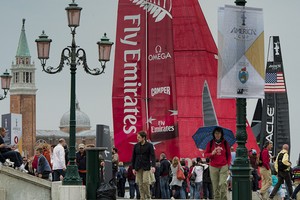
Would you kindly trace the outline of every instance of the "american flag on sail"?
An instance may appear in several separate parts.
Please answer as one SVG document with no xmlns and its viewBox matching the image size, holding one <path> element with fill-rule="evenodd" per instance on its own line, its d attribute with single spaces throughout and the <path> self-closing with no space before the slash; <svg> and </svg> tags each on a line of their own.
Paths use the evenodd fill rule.
<svg viewBox="0 0 300 200">
<path fill-rule="evenodd" d="M 267 71 L 266 76 L 265 83 L 265 87 L 264 91 L 267 92 L 286 92 L 284 77 L 282 72 L 274 72 L 268 73 Z"/>
</svg>

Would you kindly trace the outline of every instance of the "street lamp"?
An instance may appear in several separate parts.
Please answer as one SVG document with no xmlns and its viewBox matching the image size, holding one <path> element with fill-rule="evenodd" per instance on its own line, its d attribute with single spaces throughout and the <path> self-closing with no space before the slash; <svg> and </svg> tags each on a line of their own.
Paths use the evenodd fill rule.
<svg viewBox="0 0 300 200">
<path fill-rule="evenodd" d="M 7 70 L 0 76 L 1 78 L 1 87 L 4 91 L 4 96 L 2 95 L 0 96 L 0 100 L 2 100 L 6 98 L 7 92 L 8 92 L 10 88 L 10 84 L 12 76 L 8 73 L 8 70 Z"/>
<path fill-rule="evenodd" d="M 65 65 L 70 66 L 71 74 L 71 86 L 70 109 L 70 124 L 69 129 L 70 133 L 69 148 L 70 146 L 69 158 L 70 162 L 66 170 L 66 175 L 63 181 L 63 185 L 81 185 L 82 183 L 81 179 L 78 173 L 78 169 L 75 160 L 75 147 L 76 139 L 75 141 L 76 125 L 76 99 L 75 95 L 76 87 L 76 76 L 77 65 L 83 67 L 86 72 L 92 75 L 99 75 L 104 73 L 105 67 L 106 62 L 110 60 L 110 54 L 113 43 L 109 41 L 105 33 L 101 40 L 102 41 L 97 42 L 99 51 L 99 60 L 101 67 L 101 69 L 98 68 L 90 69 L 87 64 L 86 59 L 86 54 L 83 49 L 76 45 L 75 38 L 75 29 L 79 26 L 80 18 L 80 13 L 82 8 L 77 6 L 77 4 L 72 0 L 72 3 L 64 9 L 67 11 L 68 21 L 68 26 L 70 27 L 72 36 L 72 44 L 62 50 L 60 63 L 58 67 L 54 68 L 50 66 L 45 68 L 46 61 L 49 57 L 51 38 L 50 40 L 43 30 L 42 34 L 36 40 L 37 46 L 38 58 L 40 59 L 43 69 L 46 73 L 53 74 L 60 72 Z"/>
<path fill-rule="evenodd" d="M 247 143 L 246 120 L 246 98 L 236 98 L 236 128 L 237 126 L 236 138 L 238 146 L 236 150 L 236 157 L 233 166 L 231 167 L 232 175 L 232 185 L 233 189 L 232 194 L 232 199 L 235 200 L 243 199 L 246 200 L 251 200 L 252 198 L 251 187 L 250 183 L 251 183 L 250 179 L 251 179 L 250 173 L 251 169 L 249 164 L 248 153 L 247 149 L 245 145 Z M 245 0 L 236 0 L 235 2 L 236 6 L 245 6 L 246 2 Z"/>
</svg>

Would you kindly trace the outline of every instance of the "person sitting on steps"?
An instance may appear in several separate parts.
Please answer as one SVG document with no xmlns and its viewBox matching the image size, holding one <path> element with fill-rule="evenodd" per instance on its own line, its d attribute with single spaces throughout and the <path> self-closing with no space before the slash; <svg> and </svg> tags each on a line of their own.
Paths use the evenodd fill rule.
<svg viewBox="0 0 300 200">
<path fill-rule="evenodd" d="M 7 131 L 5 128 L 1 127 L 0 128 L 0 151 L 2 155 L 5 159 L 9 159 L 10 161 L 14 162 L 14 167 L 18 169 L 22 172 L 28 173 L 27 172 L 27 170 L 25 170 L 25 167 L 23 163 L 22 157 L 19 152 L 13 150 L 17 149 L 16 148 L 15 146 L 9 147 L 4 142 L 4 138 L 6 135 Z"/>
</svg>

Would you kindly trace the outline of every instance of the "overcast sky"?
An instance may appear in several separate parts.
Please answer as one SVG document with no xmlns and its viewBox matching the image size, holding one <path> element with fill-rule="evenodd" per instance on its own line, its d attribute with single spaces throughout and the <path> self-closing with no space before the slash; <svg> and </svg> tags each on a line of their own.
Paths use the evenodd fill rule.
<svg viewBox="0 0 300 200">
<path fill-rule="evenodd" d="M 70 30 L 67 25 L 67 19 L 65 9 L 71 1 L 63 0 L 1 0 L 0 13 L 0 25 L 1 29 L 0 36 L 0 74 L 11 67 L 12 61 L 15 61 L 15 57 L 22 24 L 22 18 L 26 19 L 25 29 L 31 56 L 36 68 L 36 86 L 38 90 L 36 95 L 37 109 L 37 129 L 47 130 L 58 129 L 62 115 L 70 109 L 70 70 L 66 66 L 61 73 L 53 75 L 42 72 L 40 62 L 37 58 L 35 39 L 44 31 L 52 40 L 50 55 L 47 65 L 55 67 L 59 64 L 62 49 L 71 44 L 71 37 Z M 294 164 L 300 151 L 300 146 L 296 143 L 299 139 L 297 126 L 299 109 L 299 91 L 297 87 L 300 70 L 298 62 L 300 41 L 299 33 L 300 5 L 300 0 L 249 0 L 245 6 L 263 8 L 264 13 L 265 41 L 265 54 L 266 56 L 269 36 L 279 35 L 280 39 L 289 100 L 290 114 L 290 123 L 292 142 L 292 161 Z M 98 67 L 97 43 L 105 31 L 111 40 L 115 43 L 117 16 L 117 0 L 77 0 L 78 5 L 83 8 L 81 18 L 80 25 L 77 29 L 76 41 L 78 45 L 86 51 L 88 64 L 92 68 Z M 107 63 L 106 73 L 99 76 L 92 76 L 84 72 L 82 68 L 78 68 L 76 77 L 77 79 L 76 92 L 81 110 L 90 117 L 92 129 L 95 129 L 96 124 L 105 124 L 110 126 L 112 131 L 112 112 L 111 105 L 112 83 L 114 61 L 114 53 L 112 52 L 111 61 Z M 199 0 L 201 6 L 214 38 L 217 44 L 217 10 L 219 6 L 234 5 L 234 0 Z M 0 101 L 0 115 L 9 113 L 9 98 Z M 248 120 L 251 121 L 255 106 L 256 100 L 248 101 L 247 114 Z"/>
</svg>

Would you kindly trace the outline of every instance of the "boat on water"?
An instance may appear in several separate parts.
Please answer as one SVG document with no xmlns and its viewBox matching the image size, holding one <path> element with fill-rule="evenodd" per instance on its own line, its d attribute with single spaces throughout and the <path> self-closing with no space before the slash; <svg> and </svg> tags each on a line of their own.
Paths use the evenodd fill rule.
<svg viewBox="0 0 300 200">
<path fill-rule="evenodd" d="M 267 62 L 266 70 L 265 87 L 265 99 L 259 99 L 257 103 L 251 126 L 256 139 L 259 144 L 261 149 L 267 140 L 273 142 L 272 156 L 276 156 L 278 152 L 282 149 L 282 144 L 287 144 L 291 147 L 290 131 L 289 116 L 289 108 L 287 90 L 286 81 L 285 83 L 284 67 L 282 57 L 281 46 L 279 36 L 271 36 L 269 39 L 269 44 Z"/>
<path fill-rule="evenodd" d="M 148 132 L 148 140 L 154 144 L 156 156 L 163 152 L 170 158 L 177 156 L 181 158 L 193 158 L 203 156 L 203 150 L 197 148 L 192 138 L 193 134 L 201 127 L 207 125 L 219 125 L 236 132 L 236 99 L 217 99 L 218 50 L 198 1 L 194 0 L 176 1 L 172 0 L 154 1 L 119 0 L 118 9 L 114 72 L 112 101 L 113 105 L 114 143 L 119 152 L 120 159 L 124 162 L 130 162 L 133 146 L 137 141 L 136 137 L 138 132 L 144 130 Z M 258 149 L 255 138 L 249 125 L 247 125 L 248 139 L 247 148 Z"/>
</svg>

